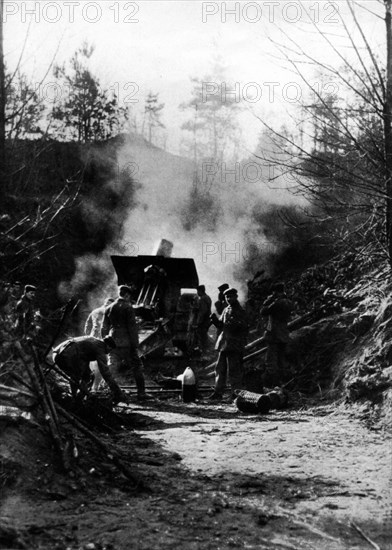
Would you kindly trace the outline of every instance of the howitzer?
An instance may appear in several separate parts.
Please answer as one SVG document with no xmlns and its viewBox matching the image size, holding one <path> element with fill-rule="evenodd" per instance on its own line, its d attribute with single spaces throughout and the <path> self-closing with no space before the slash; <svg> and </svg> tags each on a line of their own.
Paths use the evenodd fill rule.
<svg viewBox="0 0 392 550">
<path fill-rule="evenodd" d="M 172 243 L 163 240 L 155 256 L 150 255 L 128 256 L 111 256 L 112 262 L 118 277 L 118 284 L 132 286 L 135 290 L 137 298 L 134 308 L 139 330 L 140 352 L 144 357 L 161 356 L 164 352 L 166 344 L 172 339 L 174 345 L 183 351 L 187 351 L 188 324 L 190 312 L 190 302 L 187 297 L 191 292 L 186 293 L 184 289 L 193 289 L 194 297 L 199 282 L 194 260 L 190 258 L 170 258 Z"/>
</svg>

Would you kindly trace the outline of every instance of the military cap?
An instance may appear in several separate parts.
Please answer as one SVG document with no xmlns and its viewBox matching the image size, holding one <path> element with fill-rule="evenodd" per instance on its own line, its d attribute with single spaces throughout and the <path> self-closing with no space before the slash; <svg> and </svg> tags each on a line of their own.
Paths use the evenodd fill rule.
<svg viewBox="0 0 392 550">
<path fill-rule="evenodd" d="M 238 293 L 237 289 L 233 288 L 229 288 L 223 292 L 224 296 L 233 295 L 238 295 Z"/>
<path fill-rule="evenodd" d="M 38 289 L 35 286 L 31 285 L 25 285 L 24 290 L 25 293 L 33 291 L 35 291 Z"/>
<path fill-rule="evenodd" d="M 132 289 L 128 286 L 124 285 L 120 285 L 118 291 L 120 296 L 124 296 L 126 294 L 132 294 Z"/>
<path fill-rule="evenodd" d="M 229 289 L 229 285 L 226 283 L 223 284 L 218 287 L 217 287 L 220 292 L 224 292 L 227 289 Z"/>
</svg>

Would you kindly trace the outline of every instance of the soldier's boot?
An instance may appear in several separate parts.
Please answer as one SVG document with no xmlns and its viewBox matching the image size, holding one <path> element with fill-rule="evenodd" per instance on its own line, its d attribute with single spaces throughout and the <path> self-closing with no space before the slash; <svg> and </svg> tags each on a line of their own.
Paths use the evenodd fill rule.
<svg viewBox="0 0 392 550">
<path fill-rule="evenodd" d="M 223 397 L 222 393 L 215 391 L 213 393 L 207 396 L 207 399 L 213 401 L 220 401 L 224 398 Z"/>
<path fill-rule="evenodd" d="M 128 399 L 126 395 L 117 384 L 111 384 L 110 387 L 114 404 L 116 404 L 120 402 L 127 403 Z"/>
<path fill-rule="evenodd" d="M 139 375 L 135 377 L 135 378 L 137 389 L 137 398 L 139 401 L 143 401 L 147 399 L 149 399 L 148 398 L 145 392 L 145 382 L 144 377 L 145 376 Z"/>
</svg>

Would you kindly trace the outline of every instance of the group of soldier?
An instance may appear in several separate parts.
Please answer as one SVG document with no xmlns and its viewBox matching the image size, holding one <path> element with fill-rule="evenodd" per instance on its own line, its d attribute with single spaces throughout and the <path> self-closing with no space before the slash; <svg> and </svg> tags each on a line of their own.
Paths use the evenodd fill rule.
<svg viewBox="0 0 392 550">
<path fill-rule="evenodd" d="M 215 306 L 216 313 L 211 313 L 211 299 L 206 295 L 204 286 L 198 287 L 198 299 L 195 306 L 198 310 L 197 321 L 198 340 L 204 352 L 208 338 L 208 329 L 211 323 L 217 328 L 217 336 L 215 348 L 219 353 L 215 368 L 215 388 L 209 399 L 218 401 L 222 400 L 228 377 L 231 388 L 230 400 L 234 399 L 235 391 L 243 388 L 244 373 L 243 358 L 248 335 L 249 325 L 248 315 L 239 302 L 237 290 L 225 283 L 218 287 L 219 294 Z M 261 308 L 260 315 L 267 319 L 264 340 L 267 346 L 266 361 L 266 366 L 263 378 L 264 384 L 273 387 L 280 384 L 284 378 L 287 367 L 288 346 L 290 341 L 288 322 L 292 313 L 293 305 L 287 297 L 283 283 L 277 283 L 271 287 L 272 293 L 266 300 Z"/>
<path fill-rule="evenodd" d="M 101 307 L 92 311 L 85 324 L 85 335 L 67 340 L 55 348 L 53 352 L 53 358 L 58 367 L 70 377 L 71 383 L 71 389 L 75 395 L 80 391 L 86 393 L 91 376 L 90 363 L 95 363 L 96 372 L 93 389 L 98 389 L 100 381 L 103 378 L 111 390 L 114 402 L 126 401 L 126 397 L 112 374 L 121 370 L 131 371 L 136 381 L 138 401 L 146 399 L 144 374 L 142 361 L 138 353 L 138 332 L 134 310 L 131 303 L 133 290 L 123 284 L 118 290 L 118 297 L 114 299 L 107 299 Z"/>
<path fill-rule="evenodd" d="M 70 386 L 74 395 L 87 393 L 91 379 L 91 365 L 95 373 L 92 391 L 97 390 L 103 378 L 110 389 L 114 402 L 126 401 L 126 397 L 113 376 L 122 370 L 133 374 L 136 383 L 138 400 L 146 399 L 143 363 L 138 351 L 138 328 L 132 303 L 133 289 L 124 285 L 119 287 L 117 299 L 110 298 L 100 307 L 93 310 L 87 319 L 83 336 L 69 338 L 53 349 L 53 361 L 69 379 Z M 215 369 L 215 387 L 210 400 L 222 400 L 228 378 L 231 388 L 231 398 L 234 398 L 234 392 L 243 388 L 243 358 L 248 336 L 249 326 L 247 313 L 239 303 L 237 290 L 226 283 L 218 287 L 219 294 L 214 306 L 217 313 L 211 313 L 212 303 L 204 285 L 198 286 L 196 299 L 191 310 L 192 326 L 196 334 L 196 346 L 202 354 L 208 352 L 210 342 L 209 329 L 212 324 L 216 327 L 216 349 L 218 353 Z M 287 348 L 290 341 L 288 323 L 292 309 L 292 304 L 285 294 L 284 285 L 279 283 L 272 286 L 272 293 L 263 304 L 260 313 L 267 321 L 264 337 L 267 348 L 264 382 L 266 386 L 273 387 L 282 381 L 286 367 Z M 36 329 L 36 311 L 34 307 L 35 287 L 31 285 L 24 286 L 24 292 L 20 296 L 20 284 L 18 283 L 7 289 L 7 295 L 1 308 L 3 329 L 6 322 L 11 323 L 14 336 L 24 341 L 33 340 Z"/>
</svg>

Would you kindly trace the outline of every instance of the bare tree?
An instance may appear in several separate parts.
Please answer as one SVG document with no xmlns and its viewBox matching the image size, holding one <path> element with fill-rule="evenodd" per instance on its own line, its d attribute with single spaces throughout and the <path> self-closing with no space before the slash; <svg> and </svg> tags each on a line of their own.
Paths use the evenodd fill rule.
<svg viewBox="0 0 392 550">
<path fill-rule="evenodd" d="M 0 177 L 3 178 L 4 172 L 5 148 L 5 106 L 6 102 L 5 91 L 5 76 L 4 53 L 3 19 L 4 5 L 4 0 L 0 0 Z"/>
<path fill-rule="evenodd" d="M 385 4 L 385 19 L 386 27 L 387 49 L 386 80 L 386 86 L 383 110 L 384 134 L 385 162 L 385 180 L 387 197 L 386 218 L 386 228 L 388 247 L 389 259 L 392 264 L 392 12 L 392 0 L 384 0 Z"/>
<path fill-rule="evenodd" d="M 347 16 L 341 16 L 340 24 L 354 55 L 350 57 L 345 51 L 337 46 L 330 34 L 326 32 L 309 16 L 309 22 L 341 64 L 331 64 L 322 61 L 306 50 L 297 41 L 282 30 L 285 42 L 272 41 L 282 57 L 308 89 L 311 100 L 302 101 L 299 115 L 295 119 L 297 134 L 289 134 L 262 121 L 271 138 L 282 150 L 281 160 L 273 159 L 273 163 L 280 168 L 279 175 L 288 172 L 296 182 L 298 191 L 306 194 L 313 204 L 317 205 L 321 217 L 338 220 L 337 226 L 343 241 L 352 243 L 356 240 L 366 245 L 372 235 L 372 242 L 392 263 L 392 136 L 391 132 L 392 110 L 392 59 L 391 0 L 384 0 L 377 5 L 385 8 L 384 17 L 373 11 L 371 15 L 385 20 L 387 37 L 387 58 L 386 67 L 376 56 L 363 29 L 356 12 L 363 5 L 347 0 Z M 332 85 L 327 94 L 323 86 L 313 84 L 304 67 L 310 64 Z M 357 38 L 349 27 L 348 17 L 356 30 Z M 264 161 L 268 159 L 268 151 L 262 154 Z"/>
<path fill-rule="evenodd" d="M 147 136 L 148 142 L 152 144 L 154 135 L 156 130 L 160 128 L 162 129 L 166 127 L 164 125 L 161 121 L 162 110 L 164 109 L 164 103 L 159 103 L 158 96 L 160 95 L 157 93 L 155 94 L 150 91 L 147 96 L 145 100 L 144 114 L 143 125 L 143 131 L 146 124 L 147 126 Z"/>
</svg>

